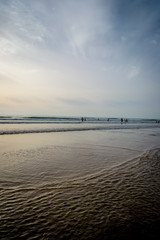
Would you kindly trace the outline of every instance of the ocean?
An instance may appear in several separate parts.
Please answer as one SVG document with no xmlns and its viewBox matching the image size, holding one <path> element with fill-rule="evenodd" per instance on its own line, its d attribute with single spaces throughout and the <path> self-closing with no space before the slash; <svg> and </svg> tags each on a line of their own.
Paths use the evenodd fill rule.
<svg viewBox="0 0 160 240">
<path fill-rule="evenodd" d="M 160 120 L 152 119 L 123 119 L 122 123 L 120 118 L 96 118 L 90 117 L 86 118 L 82 117 L 44 117 L 34 116 L 30 117 L 26 116 L 0 116 L 0 135 L 13 134 L 33 133 L 52 132 L 76 131 L 97 130 L 105 130 L 122 129 L 141 128 L 160 127 L 156 123 Z"/>
<path fill-rule="evenodd" d="M 156 119 L 130 119 L 126 122 L 121 123 L 121 118 L 86 118 L 82 121 L 81 117 L 56 117 L 0 116 L 0 239 L 5 240 L 16 239 L 38 239 L 43 240 L 76 239 L 104 239 L 108 240 L 129 239 L 159 239 L 160 235 L 160 126 Z"/>
</svg>

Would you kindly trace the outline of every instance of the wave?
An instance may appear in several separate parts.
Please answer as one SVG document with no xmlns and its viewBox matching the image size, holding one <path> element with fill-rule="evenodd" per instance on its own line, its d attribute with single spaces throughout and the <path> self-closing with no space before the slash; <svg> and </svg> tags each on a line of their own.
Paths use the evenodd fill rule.
<svg viewBox="0 0 160 240">
<path fill-rule="evenodd" d="M 101 125 L 103 126 L 98 125 L 94 126 L 90 126 L 82 124 L 79 124 L 79 126 L 74 126 L 74 124 L 70 127 L 66 126 L 68 127 L 61 126 L 58 128 L 54 126 L 52 127 L 54 128 L 49 128 L 45 129 L 41 128 L 37 129 L 18 129 L 6 130 L 2 130 L 0 131 L 0 135 L 22 134 L 35 133 L 44 133 L 59 132 L 63 132 L 80 131 L 99 130 L 114 130 L 133 129 L 137 129 L 156 128 L 160 128 L 160 126 L 157 124 L 123 124 L 111 125 L 113 124 L 107 125 Z"/>
<path fill-rule="evenodd" d="M 79 121 L 72 121 L 74 120 L 70 121 L 61 121 L 63 120 L 59 121 L 40 121 L 42 120 L 36 121 L 28 121 L 20 120 L 22 121 L 15 119 L 17 120 L 7 121 L 0 121 L 0 124 L 76 124 L 81 122 Z"/>
<path fill-rule="evenodd" d="M 7 123 L 5 124 L 12 123 L 22 123 L 20 122 L 26 123 L 39 122 L 43 123 L 48 122 L 63 122 L 81 122 L 82 118 L 80 117 L 66 117 L 42 116 L 7 116 L 0 115 L 0 124 L 3 123 Z M 84 117 L 85 122 L 102 122 L 115 123 L 119 123 L 121 120 L 121 118 L 105 117 Z M 131 118 L 129 118 L 127 119 L 129 123 L 154 123 L 160 121 L 157 119 Z"/>
</svg>

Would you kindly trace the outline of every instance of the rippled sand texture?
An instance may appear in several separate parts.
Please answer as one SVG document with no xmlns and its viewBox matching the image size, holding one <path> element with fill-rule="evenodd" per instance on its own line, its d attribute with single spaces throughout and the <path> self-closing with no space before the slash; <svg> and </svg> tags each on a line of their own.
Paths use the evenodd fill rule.
<svg viewBox="0 0 160 240">
<path fill-rule="evenodd" d="M 1 239 L 77 239 L 137 239 L 157 239 L 160 234 L 159 225 L 160 227 L 160 149 L 155 149 L 137 158 L 112 168 L 89 176 L 84 176 L 80 178 L 72 178 L 67 181 L 62 181 L 32 186 L 2 187 L 0 193 L 1 224 L 0 225 Z"/>
</svg>

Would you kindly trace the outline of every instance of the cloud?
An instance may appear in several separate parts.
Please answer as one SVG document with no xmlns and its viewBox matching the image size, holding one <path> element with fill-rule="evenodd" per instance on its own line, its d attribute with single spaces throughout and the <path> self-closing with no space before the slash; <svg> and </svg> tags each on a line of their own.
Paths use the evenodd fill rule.
<svg viewBox="0 0 160 240">
<path fill-rule="evenodd" d="M 58 100 L 66 105 L 77 106 L 93 105 L 95 103 L 93 102 L 83 98 L 82 99 L 78 98 L 70 99 L 72 98 L 59 98 Z"/>
<path fill-rule="evenodd" d="M 5 27 L 8 27 L 12 33 L 13 34 L 18 35 L 18 37 L 21 37 L 31 41 L 42 41 L 43 37 L 45 33 L 45 27 L 36 17 L 27 3 L 26 5 L 24 1 L 12 0 L 14 1 L 9 0 L 6 4 L 2 5 L 2 8 L 4 12 L 3 14 L 3 18 L 4 22 L 9 24 L 5 24 Z M 5 32 L 6 34 L 7 36 L 7 32 Z M 5 29 L 2 30 L 5 31 Z"/>
<path fill-rule="evenodd" d="M 1 70 L 0 83 L 1 99 L 9 98 L 16 104 L 15 98 L 22 100 L 22 105 L 27 112 L 29 108 L 35 112 L 41 109 L 51 112 L 54 106 L 55 111 L 63 113 L 71 113 L 80 110 L 93 115 L 97 112 L 106 113 L 106 106 L 110 105 L 110 114 L 116 115 L 120 108 L 122 112 L 129 108 L 129 103 L 131 107 L 137 104 L 137 116 L 142 113 L 142 109 L 139 110 L 140 103 L 144 103 L 146 99 L 151 99 L 153 95 L 156 95 L 153 106 L 156 106 L 160 94 L 155 90 L 159 88 L 159 68 L 160 56 L 159 45 L 160 41 L 159 24 L 159 18 L 160 4 L 155 0 L 151 1 L 127 0 L 89 0 L 85 1 L 67 0 L 58 1 L 9 0 L 7 1 L 0 1 L 1 12 L 0 17 L 0 56 Z M 17 108 L 20 109 L 20 105 L 17 100 Z"/>
<path fill-rule="evenodd" d="M 0 55 L 11 55 L 16 53 L 17 49 L 15 45 L 14 46 L 13 42 L 8 39 L 7 39 L 3 37 L 1 37 L 0 40 Z"/>
<path fill-rule="evenodd" d="M 0 84 L 4 84 L 2 85 L 8 84 L 6 85 L 10 84 L 8 85 L 13 84 L 15 83 L 15 80 L 14 80 L 10 77 L 4 74 L 1 74 L 0 72 Z"/>
</svg>

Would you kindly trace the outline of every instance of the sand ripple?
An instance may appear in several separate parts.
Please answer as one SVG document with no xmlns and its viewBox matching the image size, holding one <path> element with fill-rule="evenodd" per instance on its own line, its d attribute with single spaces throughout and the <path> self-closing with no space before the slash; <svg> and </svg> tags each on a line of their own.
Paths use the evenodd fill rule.
<svg viewBox="0 0 160 240">
<path fill-rule="evenodd" d="M 136 239 L 136 237 L 143 239 L 157 239 L 160 234 L 159 225 L 160 227 L 160 149 L 154 149 L 137 158 L 120 165 L 104 171 L 85 177 L 71 179 L 65 182 L 61 181 L 57 182 L 49 182 L 42 185 L 31 185 L 26 187 L 22 186 L 10 187 L 5 186 L 0 189 L 0 209 L 1 223 L 0 225 L 1 239 L 88 239 Z"/>
</svg>

